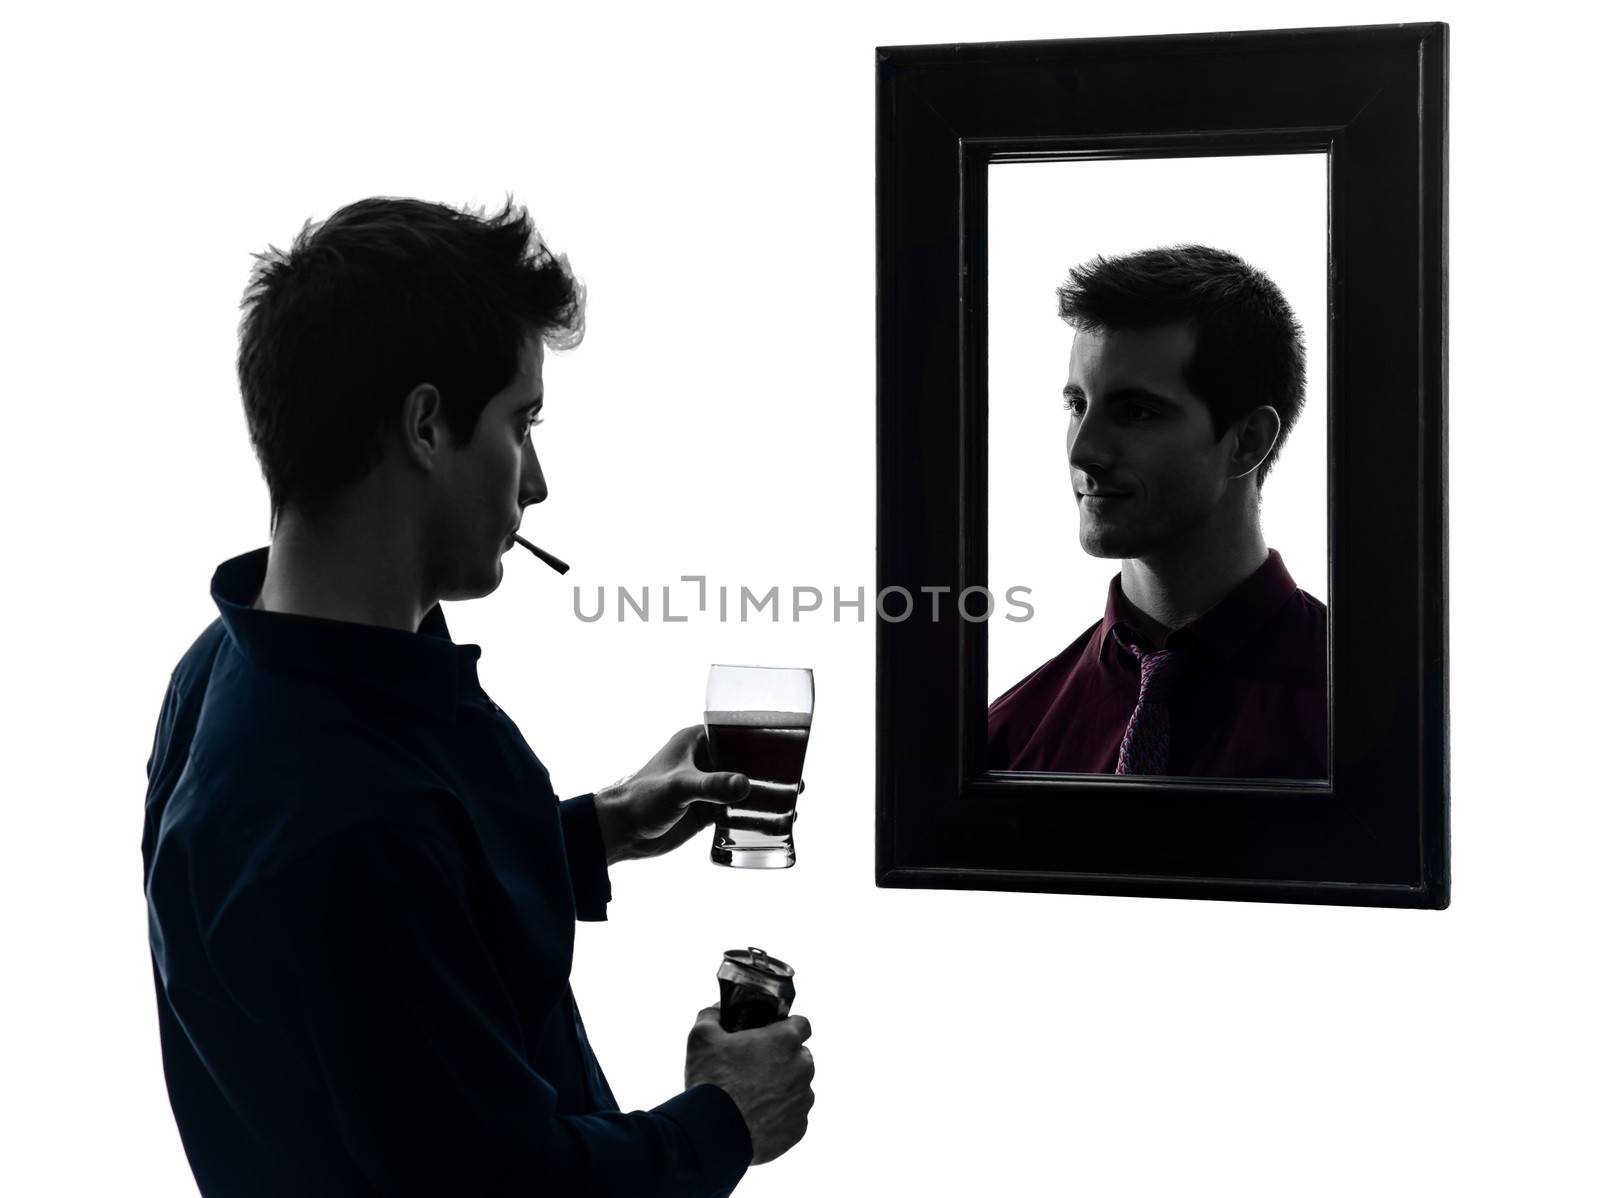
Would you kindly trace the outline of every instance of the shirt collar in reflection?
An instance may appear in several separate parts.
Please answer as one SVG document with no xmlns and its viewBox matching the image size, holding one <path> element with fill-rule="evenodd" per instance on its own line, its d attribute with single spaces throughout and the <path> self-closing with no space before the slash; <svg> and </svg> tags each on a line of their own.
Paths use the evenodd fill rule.
<svg viewBox="0 0 1600 1198">
<path fill-rule="evenodd" d="M 1276 550 L 1270 548 L 1264 564 L 1209 610 L 1168 636 L 1166 648 L 1201 647 L 1225 663 L 1231 660 L 1270 617 L 1295 595 L 1297 587 Z M 1112 633 L 1113 625 L 1124 624 L 1123 636 L 1149 648 L 1136 631 L 1135 614 L 1122 589 L 1120 572 L 1111 580 L 1103 619 L 1095 631 L 1093 649 L 1099 661 L 1106 662 L 1108 655 L 1137 671 L 1139 665 L 1130 652 L 1109 653 L 1111 644 L 1117 639 Z"/>
</svg>

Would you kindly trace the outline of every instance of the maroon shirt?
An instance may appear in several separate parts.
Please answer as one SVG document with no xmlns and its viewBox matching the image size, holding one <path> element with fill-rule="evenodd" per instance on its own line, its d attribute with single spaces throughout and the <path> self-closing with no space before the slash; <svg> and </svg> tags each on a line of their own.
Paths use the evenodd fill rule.
<svg viewBox="0 0 1600 1198">
<path fill-rule="evenodd" d="M 1182 679 L 1169 703 L 1171 729 L 1168 776 L 1325 779 L 1327 775 L 1327 606 L 1297 587 L 1274 549 L 1260 568 L 1202 616 L 1169 634 L 1165 646 L 1151 646 L 1139 636 L 1118 574 L 1110 583 L 1104 618 L 1056 656 L 1002 694 L 988 710 L 988 769 L 1114 774 L 1119 750 L 1139 694 L 1140 669 L 1136 658 L 1117 642 L 1133 640 L 1145 648 L 1183 651 Z"/>
</svg>

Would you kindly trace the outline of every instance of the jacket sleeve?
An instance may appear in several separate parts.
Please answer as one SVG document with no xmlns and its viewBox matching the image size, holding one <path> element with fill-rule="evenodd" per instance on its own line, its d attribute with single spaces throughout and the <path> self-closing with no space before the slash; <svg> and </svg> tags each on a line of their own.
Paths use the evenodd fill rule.
<svg viewBox="0 0 1600 1198">
<path fill-rule="evenodd" d="M 555 1088 L 528 1064 L 527 1041 L 538 1029 L 523 1027 L 496 963 L 477 934 L 462 858 L 443 831 L 420 822 L 385 817 L 334 834 L 234 899 L 213 935 L 213 959 L 252 1015 L 290 1029 L 322 1083 L 307 1103 L 325 1104 L 343 1146 L 377 1193 L 400 1195 L 629 1195 L 686 1198 L 727 1194 L 752 1160 L 748 1130 L 732 1099 L 717 1086 L 699 1085 L 652 1110 L 560 1116 Z"/>
<path fill-rule="evenodd" d="M 594 805 L 594 795 L 590 793 L 560 802 L 559 811 L 572 886 L 577 918 L 584 921 L 603 921 L 607 919 L 606 906 L 612 897 L 604 846 Z"/>
</svg>

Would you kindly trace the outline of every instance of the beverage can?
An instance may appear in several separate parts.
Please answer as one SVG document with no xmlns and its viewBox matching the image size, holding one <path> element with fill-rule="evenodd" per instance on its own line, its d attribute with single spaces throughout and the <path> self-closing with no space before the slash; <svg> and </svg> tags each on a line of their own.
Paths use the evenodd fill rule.
<svg viewBox="0 0 1600 1198">
<path fill-rule="evenodd" d="M 717 976 L 721 992 L 721 1025 L 725 1031 L 734 1032 L 760 1027 L 788 1016 L 795 994 L 793 968 L 758 947 L 725 951 Z"/>
</svg>

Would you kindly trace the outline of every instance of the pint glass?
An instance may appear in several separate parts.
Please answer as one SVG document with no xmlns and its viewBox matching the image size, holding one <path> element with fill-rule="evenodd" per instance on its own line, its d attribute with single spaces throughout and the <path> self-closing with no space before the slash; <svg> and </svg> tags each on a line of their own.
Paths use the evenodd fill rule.
<svg viewBox="0 0 1600 1198">
<path fill-rule="evenodd" d="M 771 869 L 792 867 L 796 859 L 792 831 L 813 707 L 812 670 L 744 666 L 712 665 L 709 675 L 705 703 L 705 727 L 714 770 L 740 772 L 748 777 L 751 789 L 745 798 L 718 811 L 711 853 L 712 862 L 733 867 Z"/>
</svg>

